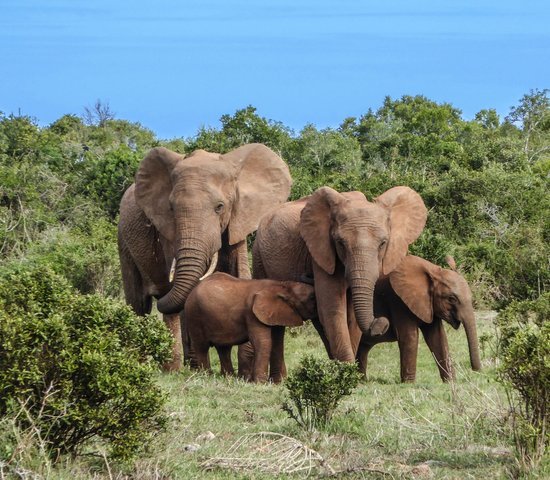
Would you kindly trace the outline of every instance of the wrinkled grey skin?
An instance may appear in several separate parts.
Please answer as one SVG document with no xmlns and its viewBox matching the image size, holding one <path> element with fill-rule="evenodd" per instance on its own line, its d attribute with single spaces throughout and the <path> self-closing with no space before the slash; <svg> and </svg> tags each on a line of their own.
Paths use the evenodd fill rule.
<svg viewBox="0 0 550 480">
<path fill-rule="evenodd" d="M 442 321 L 448 322 L 455 330 L 463 324 L 468 342 L 471 366 L 474 371 L 481 370 L 476 324 L 471 291 L 465 279 L 455 271 L 442 268 L 417 256 L 406 256 L 398 268 L 377 282 L 374 301 L 375 315 L 388 318 L 390 323 L 390 328 L 384 335 L 375 337 L 367 335 L 362 336 L 357 355 L 360 370 L 366 374 L 368 353 L 375 344 L 385 342 L 397 341 L 399 346 L 402 382 L 414 382 L 416 377 L 418 342 L 420 330 L 436 361 L 442 381 L 450 381 L 454 374 L 450 360 L 447 339 Z"/>
<path fill-rule="evenodd" d="M 118 240 L 123 281 L 126 300 L 139 315 L 151 312 L 152 298 L 158 299 L 157 306 L 175 338 L 173 360 L 164 366 L 169 370 L 178 369 L 181 364 L 182 350 L 179 313 L 183 308 L 188 295 L 208 268 L 215 253 L 219 252 L 216 269 L 240 277 L 250 278 L 245 237 L 255 230 L 261 217 L 274 206 L 285 201 L 290 191 L 291 180 L 287 165 L 272 151 L 262 144 L 250 144 L 238 148 L 224 155 L 198 150 L 186 157 L 161 147 L 152 149 L 141 163 L 136 176 L 136 181 L 125 193 L 121 201 Z M 174 279 L 170 280 L 170 268 L 175 258 Z"/>
</svg>

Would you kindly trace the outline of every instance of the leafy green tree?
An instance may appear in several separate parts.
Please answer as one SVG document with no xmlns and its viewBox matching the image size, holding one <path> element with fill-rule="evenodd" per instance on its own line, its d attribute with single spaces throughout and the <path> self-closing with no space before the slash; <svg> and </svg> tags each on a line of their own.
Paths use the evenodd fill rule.
<svg viewBox="0 0 550 480">
<path fill-rule="evenodd" d="M 518 124 L 522 130 L 524 143 L 523 148 L 523 152 L 529 164 L 534 162 L 543 155 L 549 156 L 550 148 L 550 99 L 548 96 L 550 90 L 546 89 L 542 90 L 532 90 L 521 98 L 519 105 L 512 108 L 507 118 L 511 123 Z"/>
</svg>

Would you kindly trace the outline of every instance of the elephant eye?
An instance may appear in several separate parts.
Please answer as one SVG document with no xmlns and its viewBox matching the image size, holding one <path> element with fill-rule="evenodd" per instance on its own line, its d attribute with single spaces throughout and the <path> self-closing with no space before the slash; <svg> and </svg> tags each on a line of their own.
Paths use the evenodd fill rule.
<svg viewBox="0 0 550 480">
<path fill-rule="evenodd" d="M 384 240 L 380 243 L 379 248 L 381 250 L 386 246 L 387 242 L 387 240 Z"/>
<path fill-rule="evenodd" d="M 219 202 L 216 206 L 215 208 L 215 212 L 218 214 L 222 213 L 224 209 L 224 204 L 223 202 Z"/>
<path fill-rule="evenodd" d="M 450 295 L 448 298 L 448 299 L 451 304 L 455 304 L 458 303 L 458 298 L 454 295 Z"/>
</svg>

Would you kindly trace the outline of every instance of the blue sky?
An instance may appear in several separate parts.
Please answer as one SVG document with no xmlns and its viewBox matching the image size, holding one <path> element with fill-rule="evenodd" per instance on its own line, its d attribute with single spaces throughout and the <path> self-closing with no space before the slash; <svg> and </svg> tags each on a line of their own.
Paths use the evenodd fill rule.
<svg viewBox="0 0 550 480">
<path fill-rule="evenodd" d="M 200 126 L 219 126 L 219 117 L 253 104 L 260 115 L 281 122 L 297 131 L 310 122 L 319 128 L 336 127 L 348 116 L 359 116 L 382 105 L 384 97 L 422 94 L 433 100 L 454 104 L 468 120 L 483 108 L 494 108 L 504 117 L 528 90 L 550 88 L 550 2 L 546 0 L 452 0 L 333 0 L 259 0 L 255 1 L 207 0 L 98 0 L 92 1 L 69 0 L 0 0 L 0 110 L 5 114 L 20 113 L 34 117 L 45 126 L 67 113 L 80 114 L 97 99 L 108 102 L 116 117 L 140 123 L 162 138 L 194 136 Z"/>
</svg>

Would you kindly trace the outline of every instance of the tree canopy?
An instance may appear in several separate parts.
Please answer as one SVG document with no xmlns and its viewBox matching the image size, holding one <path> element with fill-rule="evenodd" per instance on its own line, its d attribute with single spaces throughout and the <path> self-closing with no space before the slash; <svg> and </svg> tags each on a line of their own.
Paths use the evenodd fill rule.
<svg viewBox="0 0 550 480">
<path fill-rule="evenodd" d="M 220 117 L 220 127 L 204 126 L 191 138 L 159 139 L 153 132 L 139 124 L 117 119 L 108 104 L 98 102 L 81 117 L 68 113 L 44 128 L 32 117 L 0 114 L 0 253 L 3 265 L 14 262 L 45 263 L 85 293 L 94 292 L 110 296 L 120 296 L 120 278 L 116 248 L 116 225 L 120 198 L 132 181 L 140 161 L 151 147 L 162 145 L 184 154 L 200 148 L 222 153 L 249 142 L 262 142 L 281 155 L 290 167 L 293 178 L 292 200 L 309 194 L 324 184 L 341 191 L 360 190 L 372 199 L 394 185 L 407 185 L 418 191 L 430 210 L 426 229 L 410 251 L 442 265 L 447 254 L 454 255 L 460 269 L 470 281 L 478 306 L 497 307 L 518 299 L 532 299 L 550 288 L 550 99 L 546 90 L 533 90 L 523 96 L 504 119 L 493 109 L 480 110 L 471 121 L 464 119 L 460 110 L 447 103 L 439 103 L 422 96 L 386 97 L 380 107 L 357 118 L 345 117 L 337 128 L 319 129 L 309 123 L 298 134 L 282 123 L 262 117 L 252 105 Z"/>
</svg>

